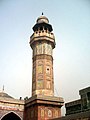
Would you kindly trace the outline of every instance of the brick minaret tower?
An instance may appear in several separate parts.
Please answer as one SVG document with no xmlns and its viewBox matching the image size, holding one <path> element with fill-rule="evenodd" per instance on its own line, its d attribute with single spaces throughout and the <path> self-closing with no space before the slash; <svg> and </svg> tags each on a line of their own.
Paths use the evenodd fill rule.
<svg viewBox="0 0 90 120">
<path fill-rule="evenodd" d="M 33 28 L 34 33 L 31 35 L 30 40 L 30 45 L 33 51 L 32 60 L 32 97 L 27 100 L 26 99 L 25 110 L 25 120 L 44 120 L 56 118 L 61 116 L 61 108 L 63 104 L 63 99 L 59 97 L 55 97 L 54 94 L 54 85 L 53 68 L 53 50 L 55 47 L 55 38 L 53 33 L 51 32 L 53 31 L 52 27 L 49 23 L 49 22 L 48 18 L 42 15 L 37 19 L 36 23 Z"/>
<path fill-rule="evenodd" d="M 34 33 L 33 34 L 30 38 L 30 45 L 33 51 L 33 57 L 32 55 L 33 62 L 32 83 L 32 93 L 33 97 L 35 95 L 42 95 L 53 96 L 54 94 L 54 89 L 53 72 L 53 50 L 55 47 L 55 41 L 54 34 L 50 32 L 52 32 L 52 27 L 49 23 L 49 20 L 44 16 L 42 16 L 37 19 L 37 23 L 34 25 L 33 29 Z"/>
</svg>

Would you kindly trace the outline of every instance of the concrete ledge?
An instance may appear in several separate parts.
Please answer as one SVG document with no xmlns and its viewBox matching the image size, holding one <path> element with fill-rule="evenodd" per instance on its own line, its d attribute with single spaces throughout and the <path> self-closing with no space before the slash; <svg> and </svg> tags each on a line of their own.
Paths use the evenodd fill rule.
<svg viewBox="0 0 90 120">
<path fill-rule="evenodd" d="M 35 103 L 40 104 L 47 104 L 59 106 L 63 106 L 64 101 L 63 98 L 59 97 L 51 96 L 37 95 L 34 95 L 36 96 L 33 96 L 27 100 L 25 102 L 25 106 L 27 107 L 32 105 L 33 104 L 37 104 Z"/>
</svg>

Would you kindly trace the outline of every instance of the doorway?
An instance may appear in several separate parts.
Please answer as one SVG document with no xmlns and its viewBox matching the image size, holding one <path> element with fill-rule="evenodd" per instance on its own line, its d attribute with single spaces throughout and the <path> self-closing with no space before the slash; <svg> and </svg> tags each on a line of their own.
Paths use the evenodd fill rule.
<svg viewBox="0 0 90 120">
<path fill-rule="evenodd" d="M 12 112 L 11 112 L 7 114 L 0 120 L 21 120 L 21 118 L 19 116 Z"/>
</svg>

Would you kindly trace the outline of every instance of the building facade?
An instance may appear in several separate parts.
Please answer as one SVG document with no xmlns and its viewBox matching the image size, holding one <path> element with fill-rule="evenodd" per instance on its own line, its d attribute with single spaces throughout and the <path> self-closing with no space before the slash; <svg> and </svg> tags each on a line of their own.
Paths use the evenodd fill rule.
<svg viewBox="0 0 90 120">
<path fill-rule="evenodd" d="M 0 120 L 13 120 L 11 119 L 16 120 L 23 120 L 24 106 L 24 100 L 21 100 L 21 98 L 19 99 L 14 99 L 14 98 L 10 96 L 6 93 L 3 91 L 1 92 L 0 93 Z"/>
<path fill-rule="evenodd" d="M 80 97 L 80 99 L 78 100 L 73 101 L 65 104 L 66 110 L 66 115 L 68 115 L 82 112 L 90 110 L 90 87 L 83 89 L 79 91 Z"/>
<path fill-rule="evenodd" d="M 65 105 L 66 111 L 66 116 L 65 116 L 61 118 L 55 119 L 58 120 L 90 120 L 90 87 L 88 87 L 79 91 L 80 99 L 66 103 Z"/>
</svg>

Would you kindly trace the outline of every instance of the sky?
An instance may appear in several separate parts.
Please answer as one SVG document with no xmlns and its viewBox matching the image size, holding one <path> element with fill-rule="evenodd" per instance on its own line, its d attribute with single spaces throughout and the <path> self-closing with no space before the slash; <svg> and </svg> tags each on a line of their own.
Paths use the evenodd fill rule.
<svg viewBox="0 0 90 120">
<path fill-rule="evenodd" d="M 80 98 L 79 94 L 79 90 L 90 86 L 90 0 L 0 0 L 0 90 L 2 91 L 4 84 L 4 91 L 15 98 L 19 98 L 20 97 L 24 98 L 27 96 L 31 97 L 32 75 L 32 50 L 29 45 L 30 37 L 31 36 L 33 32 L 32 28 L 36 22 L 37 18 L 42 15 L 42 11 L 47 18 L 48 16 L 49 22 L 53 28 L 53 32 L 55 36 L 56 46 L 54 50 L 54 74 L 55 96 L 59 96 L 64 98 L 65 103 L 68 102 L 75 100 Z"/>
</svg>

